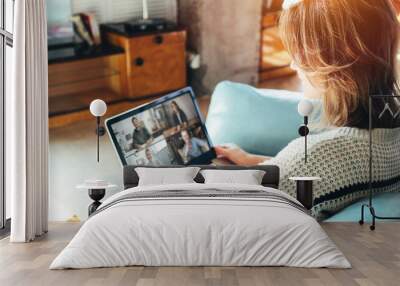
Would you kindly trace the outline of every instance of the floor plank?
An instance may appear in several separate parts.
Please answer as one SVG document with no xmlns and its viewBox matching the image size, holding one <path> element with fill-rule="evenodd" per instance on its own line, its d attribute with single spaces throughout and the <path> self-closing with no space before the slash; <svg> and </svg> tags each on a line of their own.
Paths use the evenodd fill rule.
<svg viewBox="0 0 400 286">
<path fill-rule="evenodd" d="M 80 224 L 68 223 L 51 223 L 49 233 L 33 242 L 28 244 L 10 244 L 7 238 L 0 241 L 0 285 L 5 286 L 24 285 L 37 286 L 55 285 L 59 286 L 86 285 L 124 285 L 147 286 L 179 286 L 183 285 L 204 286 L 214 286 L 218 285 L 235 286 L 297 285 L 302 286 L 336 285 L 357 286 L 399 286 L 398 277 L 400 270 L 400 223 L 384 223 L 378 224 L 376 232 L 372 232 L 368 229 L 368 225 L 360 226 L 354 223 L 327 223 L 321 224 L 332 239 L 344 253 L 352 264 L 353 268 L 348 270 L 336 269 L 314 269 L 274 267 L 129 267 L 77 270 L 64 270 L 52 271 L 48 270 L 49 264 L 78 231 Z"/>
</svg>

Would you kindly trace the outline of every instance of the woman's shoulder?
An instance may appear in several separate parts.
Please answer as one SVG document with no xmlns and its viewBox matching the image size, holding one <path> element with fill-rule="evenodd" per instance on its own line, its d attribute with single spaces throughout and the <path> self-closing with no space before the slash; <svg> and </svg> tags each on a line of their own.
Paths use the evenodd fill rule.
<svg viewBox="0 0 400 286">
<path fill-rule="evenodd" d="M 325 157 L 330 156 L 335 156 L 348 152 L 355 152 L 362 153 L 367 150 L 369 143 L 369 130 L 350 127 L 341 127 L 337 128 L 326 130 L 316 134 L 312 134 L 308 136 L 307 149 L 308 154 L 318 157 L 318 154 L 323 154 Z M 276 157 L 266 163 L 274 162 L 279 163 L 284 162 L 288 164 L 294 164 L 304 157 L 305 142 L 303 137 L 299 137 L 292 141 L 276 155 Z M 377 129 L 372 131 L 372 138 L 373 142 L 390 146 L 400 146 L 400 128 L 395 129 Z"/>
<path fill-rule="evenodd" d="M 351 130 L 348 128 L 336 128 L 334 129 L 326 130 L 316 134 L 312 134 L 307 137 L 307 151 L 309 154 L 321 152 L 329 152 L 329 150 L 334 150 L 343 145 L 344 144 L 349 144 L 361 138 L 368 139 L 368 131 L 359 131 L 357 135 L 353 134 L 355 130 Z M 282 162 L 280 161 L 290 162 L 294 163 L 299 160 L 303 160 L 304 154 L 305 144 L 304 137 L 299 137 L 290 142 L 287 146 L 280 151 L 270 162 Z"/>
<path fill-rule="evenodd" d="M 347 142 L 364 141 L 369 141 L 369 131 L 365 129 L 362 129 L 350 127 L 337 127 L 339 128 L 328 129 L 316 134 L 309 135 L 310 148 L 317 146 L 334 143 L 338 143 L 343 141 Z"/>
<path fill-rule="evenodd" d="M 337 142 L 343 140 L 347 141 L 356 139 L 361 137 L 360 136 L 355 136 L 350 132 L 352 128 L 335 128 L 321 131 L 317 133 L 313 133 L 307 136 L 308 144 L 308 149 L 310 150 L 318 146 L 326 144 L 330 144 L 331 141 Z M 286 148 L 296 148 L 301 145 L 304 149 L 304 137 L 299 137 L 290 142 Z M 363 134 L 362 137 L 368 139 L 368 131 L 364 134 L 364 131 L 361 131 L 358 133 Z"/>
<path fill-rule="evenodd" d="M 309 136 L 310 146 L 315 145 L 328 144 L 332 141 L 336 143 L 344 142 L 348 143 L 349 142 L 368 143 L 370 139 L 370 134 L 373 143 L 384 144 L 393 144 L 394 142 L 399 143 L 400 141 L 400 128 L 384 129 L 377 128 L 372 130 L 371 132 L 367 129 L 363 129 L 352 127 L 340 127 Z"/>
</svg>

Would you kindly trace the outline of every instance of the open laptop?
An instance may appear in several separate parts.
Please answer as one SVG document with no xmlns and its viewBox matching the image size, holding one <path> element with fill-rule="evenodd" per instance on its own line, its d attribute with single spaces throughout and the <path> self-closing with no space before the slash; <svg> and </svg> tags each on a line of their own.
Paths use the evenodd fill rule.
<svg viewBox="0 0 400 286">
<path fill-rule="evenodd" d="M 205 126 L 192 89 L 188 87 L 176 92 L 166 95 L 161 98 L 123 113 L 115 116 L 106 120 L 106 128 L 122 165 L 149 165 L 153 166 L 168 165 L 175 165 L 210 164 L 216 155 Z"/>
</svg>

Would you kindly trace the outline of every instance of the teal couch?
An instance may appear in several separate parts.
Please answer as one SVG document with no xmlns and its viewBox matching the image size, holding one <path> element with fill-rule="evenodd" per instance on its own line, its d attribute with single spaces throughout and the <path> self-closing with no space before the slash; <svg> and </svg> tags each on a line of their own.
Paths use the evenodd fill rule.
<svg viewBox="0 0 400 286">
<path fill-rule="evenodd" d="M 376 211 L 376 215 L 384 217 L 400 217 L 400 192 L 394 193 L 386 193 L 378 194 L 373 197 L 373 205 Z M 368 198 L 365 198 L 349 206 L 326 220 L 326 222 L 352 222 L 360 220 L 361 204 L 368 204 Z M 371 222 L 372 218 L 368 209 L 365 209 L 365 215 L 366 213 L 365 220 L 367 222 Z"/>
<path fill-rule="evenodd" d="M 252 153 L 269 156 L 274 156 L 291 141 L 298 137 L 298 126 L 302 123 L 302 119 L 297 111 L 297 105 L 301 98 L 302 93 L 278 90 L 265 90 L 253 88 L 247 85 L 225 81 L 217 85 L 212 97 L 206 123 L 208 131 L 214 145 L 218 145 L 226 143 L 235 143 L 247 151 Z"/>
</svg>

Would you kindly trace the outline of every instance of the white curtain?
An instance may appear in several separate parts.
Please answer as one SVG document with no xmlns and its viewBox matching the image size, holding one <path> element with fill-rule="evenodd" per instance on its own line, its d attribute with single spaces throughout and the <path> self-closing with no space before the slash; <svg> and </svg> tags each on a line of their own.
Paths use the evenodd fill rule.
<svg viewBox="0 0 400 286">
<path fill-rule="evenodd" d="M 14 46 L 13 50 L 14 64 L 12 79 L 12 94 L 6 100 L 6 187 L 10 188 L 11 196 L 11 231 L 10 242 L 26 242 L 30 241 L 46 232 L 48 228 L 48 87 L 47 30 L 45 0 L 19 0 L 15 2 L 14 35 Z"/>
</svg>

